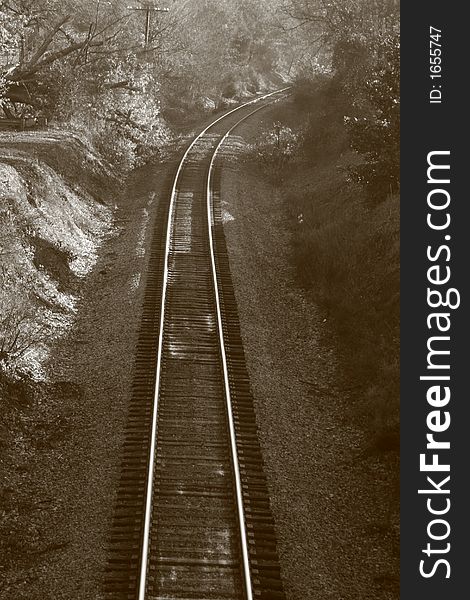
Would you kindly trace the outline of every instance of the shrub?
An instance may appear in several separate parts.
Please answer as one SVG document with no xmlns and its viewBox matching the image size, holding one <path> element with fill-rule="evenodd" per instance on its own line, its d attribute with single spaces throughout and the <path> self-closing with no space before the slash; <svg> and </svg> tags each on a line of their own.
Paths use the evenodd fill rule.
<svg viewBox="0 0 470 600">
<path fill-rule="evenodd" d="M 330 162 L 349 149 L 349 141 L 344 124 L 344 115 L 349 105 L 343 86 L 339 84 L 338 80 L 326 75 L 319 75 L 309 81 L 301 80 L 296 83 L 294 95 L 295 105 L 306 111 L 308 115 L 302 137 L 301 148 L 305 157 L 308 162 L 317 164 Z"/>
<path fill-rule="evenodd" d="M 247 154 L 250 161 L 254 160 L 259 163 L 269 177 L 279 184 L 284 178 L 287 165 L 293 158 L 298 147 L 300 135 L 287 126 L 278 121 L 273 124 L 273 126 L 265 130 L 259 139 L 253 144 L 248 147 Z"/>
<path fill-rule="evenodd" d="M 353 102 L 353 115 L 346 115 L 345 120 L 352 148 L 364 157 L 364 162 L 350 169 L 352 178 L 366 187 L 369 193 L 369 198 L 376 202 L 383 200 L 387 194 L 399 191 L 400 157 L 399 147 L 400 137 L 400 91 L 399 87 L 400 49 L 398 37 L 389 37 L 382 40 L 381 45 L 376 49 L 378 58 L 376 62 L 366 70 L 362 77 L 349 82 L 348 91 Z"/>
</svg>

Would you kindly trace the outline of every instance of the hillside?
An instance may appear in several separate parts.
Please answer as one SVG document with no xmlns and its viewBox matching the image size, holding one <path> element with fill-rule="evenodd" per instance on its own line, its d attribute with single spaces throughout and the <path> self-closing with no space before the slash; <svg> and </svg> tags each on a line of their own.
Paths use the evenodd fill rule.
<svg viewBox="0 0 470 600">
<path fill-rule="evenodd" d="M 126 380 L 130 375 L 145 264 L 149 220 L 154 218 L 152 202 L 161 180 L 149 171 L 132 176 L 128 182 L 116 178 L 98 153 L 82 139 L 69 133 L 51 132 L 2 135 L 0 147 L 1 332 L 4 349 L 0 373 L 1 414 L 0 419 L 0 569 L 0 599 L 44 600 L 48 598 L 96 598 L 103 568 L 106 524 L 112 509 L 114 475 L 121 442 L 123 405 L 127 393 Z M 78 596 L 75 586 L 82 586 Z"/>
<path fill-rule="evenodd" d="M 48 356 L 50 344 L 73 325 L 81 284 L 96 263 L 98 249 L 104 238 L 112 232 L 112 209 L 98 194 L 98 189 L 90 193 L 96 179 L 105 179 L 111 177 L 99 157 L 78 139 L 53 134 L 10 136 L 3 134 L 0 138 L 0 249 L 2 260 L 2 285 L 0 293 L 0 341 L 2 372 L 31 375 L 35 380 L 44 378 L 43 365 Z"/>
</svg>

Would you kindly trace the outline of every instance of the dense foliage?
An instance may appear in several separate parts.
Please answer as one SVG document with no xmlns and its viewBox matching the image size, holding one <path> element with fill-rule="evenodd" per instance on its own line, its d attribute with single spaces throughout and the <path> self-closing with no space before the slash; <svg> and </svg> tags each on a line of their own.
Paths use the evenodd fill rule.
<svg viewBox="0 0 470 600">
<path fill-rule="evenodd" d="M 73 127 L 90 136 L 94 144 L 121 166 L 131 167 L 160 148 L 167 138 L 169 127 L 182 124 L 192 117 L 217 107 L 225 98 L 242 97 L 246 94 L 278 84 L 290 61 L 288 36 L 280 26 L 278 9 L 281 1 L 256 3 L 246 0 L 168 0 L 164 5 L 168 12 L 151 11 L 149 35 L 145 38 L 146 5 L 138 2 L 132 8 L 127 0 L 0 0 L 0 36 L 3 50 L 0 56 L 0 105 L 6 118 L 45 116 L 51 122 Z"/>
<path fill-rule="evenodd" d="M 397 36 L 390 36 L 379 40 L 380 60 L 368 67 L 360 80 L 351 85 L 350 93 L 354 100 L 355 116 L 347 118 L 348 129 L 353 149 L 364 157 L 364 163 L 351 169 L 351 174 L 355 180 L 366 185 L 369 189 L 371 199 L 380 200 L 387 193 L 396 193 L 399 189 L 400 126 L 399 51 L 399 41 Z"/>
<path fill-rule="evenodd" d="M 350 177 L 365 187 L 372 202 L 381 202 L 389 194 L 399 191 L 399 141 L 400 113 L 399 78 L 400 74 L 399 5 L 395 0 L 343 0 L 339 2 L 326 2 L 322 0 L 286 0 L 285 11 L 297 21 L 305 37 L 312 45 L 312 52 L 320 53 L 324 64 L 330 67 L 330 76 L 328 80 L 318 78 L 316 72 L 310 78 L 312 90 L 320 85 L 326 86 L 325 94 L 337 108 L 336 114 L 328 106 L 331 127 L 341 128 L 337 118 L 344 120 L 349 144 L 361 157 L 361 163 L 350 167 Z M 303 83 L 308 82 L 309 78 L 304 76 Z M 332 135 L 338 135 L 338 131 L 332 131 Z"/>
<path fill-rule="evenodd" d="M 347 384 L 356 390 L 351 395 L 352 417 L 366 416 L 365 421 L 374 433 L 373 442 L 383 448 L 396 447 L 398 437 L 399 393 L 399 134 L 400 121 L 398 4 L 392 1 L 348 0 L 336 2 L 317 0 L 286 0 L 285 9 L 298 24 L 298 30 L 324 69 L 302 69 L 295 87 L 295 115 L 306 115 L 297 155 L 306 181 L 303 188 L 288 180 L 285 185 L 286 209 L 292 232 L 292 259 L 301 283 L 325 311 L 325 319 L 334 325 L 343 349 L 343 370 Z"/>
</svg>

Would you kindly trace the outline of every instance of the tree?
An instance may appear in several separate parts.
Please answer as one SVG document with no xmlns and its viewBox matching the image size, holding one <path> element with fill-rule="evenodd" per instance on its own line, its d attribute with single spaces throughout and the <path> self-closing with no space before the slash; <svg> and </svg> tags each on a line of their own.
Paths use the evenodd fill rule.
<svg viewBox="0 0 470 600">
<path fill-rule="evenodd" d="M 385 199 L 387 193 L 399 191 L 399 134 L 400 112 L 399 75 L 399 24 L 398 3 L 394 0 L 286 0 L 284 10 L 307 35 L 328 48 L 332 74 L 327 85 L 337 109 L 334 116 L 343 131 L 346 123 L 346 138 L 351 148 L 361 155 L 363 162 L 350 168 L 350 174 L 354 180 L 366 186 L 372 199 L 377 202 Z M 334 118 L 330 111 L 330 119 Z"/>
<path fill-rule="evenodd" d="M 307 43 L 310 47 L 312 53 L 317 54 L 321 51 L 324 61 L 330 62 L 332 67 L 337 71 L 360 67 L 363 63 L 366 55 L 374 46 L 374 41 L 392 33 L 397 33 L 398 28 L 399 0 L 284 0 L 283 11 L 287 18 L 294 23 L 290 25 L 291 29 L 303 31 Z"/>
<path fill-rule="evenodd" d="M 361 78 L 350 84 L 350 93 L 354 100 L 354 110 L 357 115 L 346 119 L 352 148 L 365 158 L 364 164 L 351 168 L 350 173 L 356 181 L 366 185 L 371 193 L 370 197 L 376 201 L 384 199 L 387 193 L 399 191 L 400 172 L 400 44 L 397 36 L 390 36 L 381 41 L 380 54 L 382 59 L 371 66 L 363 73 Z"/>
<path fill-rule="evenodd" d="M 274 79 L 276 71 L 286 68 L 280 66 L 284 61 L 284 51 L 287 45 L 286 35 L 279 26 L 279 16 L 277 12 L 281 0 L 253 2 L 249 0 L 176 0 L 169 5 L 177 20 L 177 25 L 171 33 L 176 51 L 167 53 L 163 58 L 162 81 L 162 91 L 166 105 L 181 114 L 202 105 L 217 104 L 224 97 L 239 97 L 244 94 L 258 90 Z"/>
<path fill-rule="evenodd" d="M 4 83 L 2 96 L 4 103 L 21 103 L 36 106 L 40 103 L 40 93 L 38 89 L 57 64 L 65 71 L 81 66 L 104 60 L 109 56 L 128 51 L 131 44 L 125 33 L 124 26 L 129 19 L 129 15 L 123 13 L 119 2 L 107 2 L 104 9 L 100 2 L 83 2 L 77 7 L 73 7 L 72 3 L 53 0 L 45 2 L 17 0 L 2 1 L 0 11 L 1 35 L 9 40 L 7 47 L 12 63 L 4 62 L 2 77 Z"/>
</svg>

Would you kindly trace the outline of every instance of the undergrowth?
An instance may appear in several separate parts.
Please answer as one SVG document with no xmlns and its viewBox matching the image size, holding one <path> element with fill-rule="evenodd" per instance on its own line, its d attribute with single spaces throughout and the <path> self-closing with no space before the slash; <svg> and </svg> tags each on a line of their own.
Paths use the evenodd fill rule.
<svg viewBox="0 0 470 600">
<path fill-rule="evenodd" d="M 347 98 L 335 80 L 324 78 L 312 83 L 302 83 L 298 86 L 290 109 L 297 124 L 295 156 L 289 156 L 289 171 L 283 182 L 278 175 L 272 177 L 273 184 L 278 186 L 285 200 L 286 217 L 291 234 L 291 257 L 299 283 L 324 311 L 325 318 L 339 335 L 343 376 L 351 391 L 351 417 L 366 427 L 371 446 L 377 450 L 398 450 L 399 418 L 399 195 L 382 192 L 371 201 L 370 189 L 351 178 L 351 171 L 365 159 L 351 148 L 344 116 L 347 112 Z M 280 160 L 273 149 L 273 168 Z M 302 124 L 297 123 L 303 114 Z"/>
</svg>

